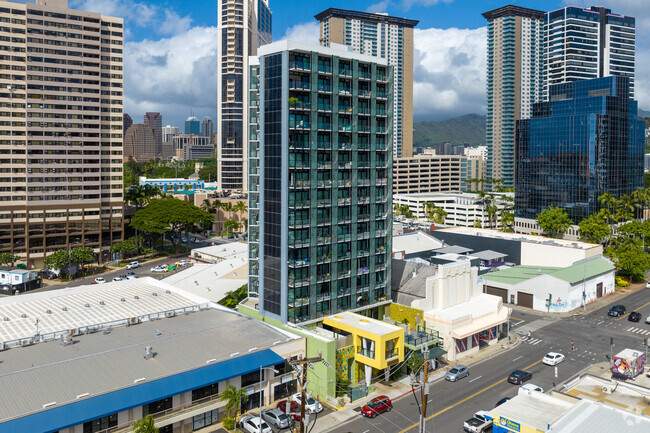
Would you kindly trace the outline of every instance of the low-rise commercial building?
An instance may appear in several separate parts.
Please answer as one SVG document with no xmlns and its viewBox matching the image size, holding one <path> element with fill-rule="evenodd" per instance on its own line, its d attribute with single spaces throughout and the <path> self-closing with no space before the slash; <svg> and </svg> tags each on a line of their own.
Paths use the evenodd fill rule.
<svg viewBox="0 0 650 433">
<path fill-rule="evenodd" d="M 502 298 L 504 302 L 548 312 L 567 312 L 586 305 L 602 297 L 614 293 L 615 285 L 615 265 L 605 257 L 599 256 L 575 262 L 569 267 L 523 266 L 517 266 L 485 274 L 482 277 L 485 292 Z"/>
</svg>

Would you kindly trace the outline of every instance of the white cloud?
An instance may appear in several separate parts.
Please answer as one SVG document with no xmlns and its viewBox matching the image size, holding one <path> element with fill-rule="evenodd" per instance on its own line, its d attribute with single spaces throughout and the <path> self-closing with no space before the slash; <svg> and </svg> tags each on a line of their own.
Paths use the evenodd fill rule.
<svg viewBox="0 0 650 433">
<path fill-rule="evenodd" d="M 366 12 L 371 13 L 378 13 L 385 12 L 388 7 L 391 3 L 391 1 L 389 0 L 383 0 L 379 2 L 371 5 L 367 8 L 366 7 Z"/>
<path fill-rule="evenodd" d="M 486 51 L 487 29 L 483 27 L 478 29 L 459 29 L 455 28 L 445 29 L 414 29 L 414 117 L 418 120 L 442 119 L 470 113 L 484 113 L 486 102 Z"/>
<path fill-rule="evenodd" d="M 160 33 L 167 34 L 179 34 L 187 31 L 190 27 L 192 20 L 190 16 L 181 17 L 175 12 L 169 9 L 164 10 L 165 19 L 160 25 L 159 29 Z"/>
<path fill-rule="evenodd" d="M 438 4 L 439 3 L 450 3 L 454 0 L 402 0 L 401 3 L 406 10 L 410 9 L 411 6 L 418 4 L 426 7 Z"/>
<path fill-rule="evenodd" d="M 145 40 L 140 42 L 130 42 L 125 44 L 124 68 L 125 86 L 124 108 L 138 123 L 145 111 L 160 111 L 163 115 L 163 122 L 183 127 L 181 123 L 189 114 L 191 109 L 199 117 L 207 115 L 214 119 L 216 115 L 216 97 L 217 31 L 216 27 L 194 27 L 183 33 L 156 41 Z"/>
<path fill-rule="evenodd" d="M 297 24 L 288 29 L 280 40 L 289 40 L 302 42 L 310 44 L 319 45 L 320 30 L 318 22 L 314 21 L 305 23 Z"/>
</svg>

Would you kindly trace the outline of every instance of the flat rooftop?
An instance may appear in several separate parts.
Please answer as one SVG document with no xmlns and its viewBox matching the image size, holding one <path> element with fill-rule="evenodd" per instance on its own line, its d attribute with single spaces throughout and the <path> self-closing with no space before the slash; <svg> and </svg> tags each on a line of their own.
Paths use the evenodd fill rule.
<svg viewBox="0 0 650 433">
<path fill-rule="evenodd" d="M 403 328 L 358 314 L 350 312 L 342 312 L 331 316 L 327 316 L 326 319 L 330 319 L 332 324 L 329 326 L 334 326 L 334 323 L 339 323 L 344 326 L 359 329 L 364 329 L 376 335 L 387 335 L 403 329 Z"/>
<path fill-rule="evenodd" d="M 516 233 L 501 232 L 497 230 L 469 227 L 453 227 L 436 230 L 438 231 L 463 235 L 480 237 L 525 242 L 552 245 L 570 248 L 584 249 L 584 250 L 603 247 L 601 245 L 588 243 L 579 241 L 575 241 L 560 239 L 553 239 L 541 236 Z"/>
<path fill-rule="evenodd" d="M 501 405 L 489 411 L 493 416 L 497 415 L 540 431 L 547 431 L 547 427 L 563 417 L 577 402 L 571 402 L 538 392 L 535 392 L 531 395 L 517 395 Z"/>
<path fill-rule="evenodd" d="M 615 407 L 602 404 L 590 401 L 582 400 L 561 419 L 552 426 L 552 431 L 559 433 L 581 433 L 585 432 L 594 433 L 633 433 L 646 432 L 650 431 L 650 420 L 645 416 L 635 415 Z"/>
<path fill-rule="evenodd" d="M 248 244 L 244 242 L 230 242 L 228 243 L 192 249 L 192 255 L 193 257 L 195 252 L 224 259 L 239 258 L 243 258 L 248 259 Z"/>
<path fill-rule="evenodd" d="M 393 236 L 393 240 L 392 251 L 405 251 L 405 254 L 413 254 L 437 249 L 442 247 L 443 243 L 434 237 L 421 231 L 414 232 L 410 232 L 402 235 Z"/>
</svg>

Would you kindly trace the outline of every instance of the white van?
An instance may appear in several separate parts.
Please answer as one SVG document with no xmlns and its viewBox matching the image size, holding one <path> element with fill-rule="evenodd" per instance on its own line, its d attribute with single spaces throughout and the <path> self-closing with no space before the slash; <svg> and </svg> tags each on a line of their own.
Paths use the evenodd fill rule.
<svg viewBox="0 0 650 433">
<path fill-rule="evenodd" d="M 532 395 L 533 392 L 539 392 L 543 393 L 544 391 L 542 388 L 534 384 L 530 383 L 522 385 L 521 385 L 518 390 L 518 394 L 523 395 Z"/>
</svg>

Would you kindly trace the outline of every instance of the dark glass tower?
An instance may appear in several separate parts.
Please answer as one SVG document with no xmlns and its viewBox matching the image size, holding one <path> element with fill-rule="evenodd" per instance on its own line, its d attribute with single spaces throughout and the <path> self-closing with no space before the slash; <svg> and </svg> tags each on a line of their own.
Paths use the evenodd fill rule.
<svg viewBox="0 0 650 433">
<path fill-rule="evenodd" d="M 516 217 L 534 218 L 543 210 L 551 205 L 565 208 L 574 222 L 578 222 L 601 209 L 597 198 L 606 192 L 618 197 L 643 187 L 644 122 L 637 119 L 637 102 L 630 98 L 630 77 L 612 76 L 603 78 L 571 82 L 549 86 L 549 102 L 538 103 L 533 105 L 533 118 L 517 121 L 516 156 L 516 181 L 517 187 L 515 195 Z"/>
</svg>

